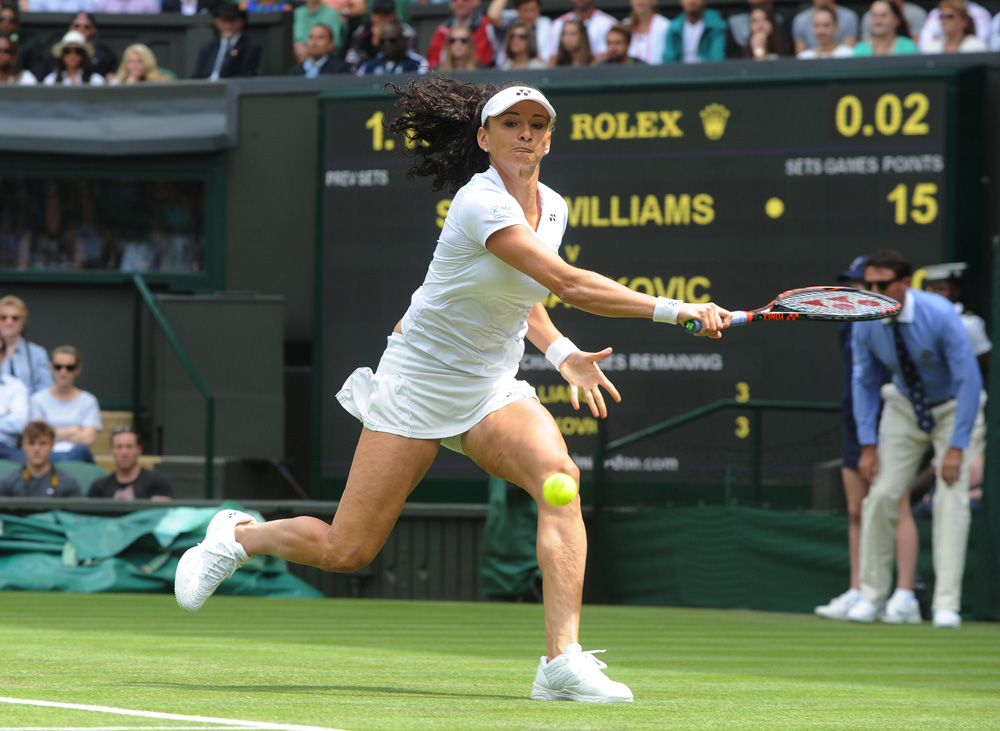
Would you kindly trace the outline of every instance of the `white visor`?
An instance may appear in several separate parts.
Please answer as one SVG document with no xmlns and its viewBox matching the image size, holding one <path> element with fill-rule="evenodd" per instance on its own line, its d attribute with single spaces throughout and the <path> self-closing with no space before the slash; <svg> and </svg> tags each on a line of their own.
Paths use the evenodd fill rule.
<svg viewBox="0 0 1000 731">
<path fill-rule="evenodd" d="M 536 102 L 542 106 L 550 116 L 550 122 L 556 118 L 555 110 L 546 98 L 539 90 L 529 87 L 510 87 L 500 91 L 488 100 L 483 109 L 481 117 L 481 125 L 485 125 L 487 119 L 502 114 L 519 102 L 527 100 Z"/>
</svg>

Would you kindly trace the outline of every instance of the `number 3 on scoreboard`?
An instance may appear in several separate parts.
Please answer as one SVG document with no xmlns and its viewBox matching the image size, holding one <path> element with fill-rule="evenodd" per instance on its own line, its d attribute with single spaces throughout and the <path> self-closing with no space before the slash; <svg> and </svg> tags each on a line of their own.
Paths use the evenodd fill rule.
<svg viewBox="0 0 1000 731">
<path fill-rule="evenodd" d="M 933 222 L 937 217 L 939 209 L 937 201 L 935 197 L 938 191 L 937 185 L 933 183 L 918 183 L 914 185 L 912 199 L 908 199 L 908 186 L 901 183 L 894 188 L 887 197 L 888 201 L 895 204 L 894 218 L 896 225 L 904 225 L 911 220 L 918 225 L 925 225 Z"/>
</svg>

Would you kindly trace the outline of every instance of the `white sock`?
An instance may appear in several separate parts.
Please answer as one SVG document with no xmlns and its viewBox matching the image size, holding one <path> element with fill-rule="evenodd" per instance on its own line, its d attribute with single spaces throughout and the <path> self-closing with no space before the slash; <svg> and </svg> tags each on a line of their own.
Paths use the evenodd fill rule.
<svg viewBox="0 0 1000 731">
<path fill-rule="evenodd" d="M 893 597 L 899 596 L 910 599 L 916 599 L 913 590 L 907 589 L 897 588 L 894 592 Z"/>
<path fill-rule="evenodd" d="M 859 589 L 851 587 L 846 594 L 846 598 L 854 600 L 860 599 L 861 593 Z"/>
</svg>

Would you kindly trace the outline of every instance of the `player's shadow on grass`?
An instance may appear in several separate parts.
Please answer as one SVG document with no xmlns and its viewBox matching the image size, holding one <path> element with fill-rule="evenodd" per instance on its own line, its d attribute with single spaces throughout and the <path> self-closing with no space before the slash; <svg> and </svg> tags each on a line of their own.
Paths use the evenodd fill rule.
<svg viewBox="0 0 1000 731">
<path fill-rule="evenodd" d="M 120 684 L 132 687 L 147 687 L 170 688 L 186 691 L 217 691 L 247 693 L 309 693 L 324 692 L 379 693 L 390 695 L 404 695 L 463 698 L 484 698 L 504 700 L 524 700 L 519 696 L 511 696 L 473 692 L 462 693 L 394 687 L 334 685 L 248 685 L 192 684 L 161 682 L 132 682 Z"/>
</svg>

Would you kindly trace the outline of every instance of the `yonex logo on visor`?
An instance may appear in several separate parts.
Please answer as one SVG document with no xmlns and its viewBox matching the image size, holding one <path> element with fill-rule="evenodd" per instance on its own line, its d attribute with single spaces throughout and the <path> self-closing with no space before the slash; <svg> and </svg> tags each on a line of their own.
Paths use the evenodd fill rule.
<svg viewBox="0 0 1000 731">
<path fill-rule="evenodd" d="M 539 90 L 528 87 L 510 87 L 500 91 L 488 100 L 483 109 L 481 117 L 481 124 L 485 125 L 487 119 L 503 113 L 519 102 L 529 100 L 539 103 L 550 116 L 550 121 L 554 120 L 556 116 L 554 108 Z"/>
</svg>

